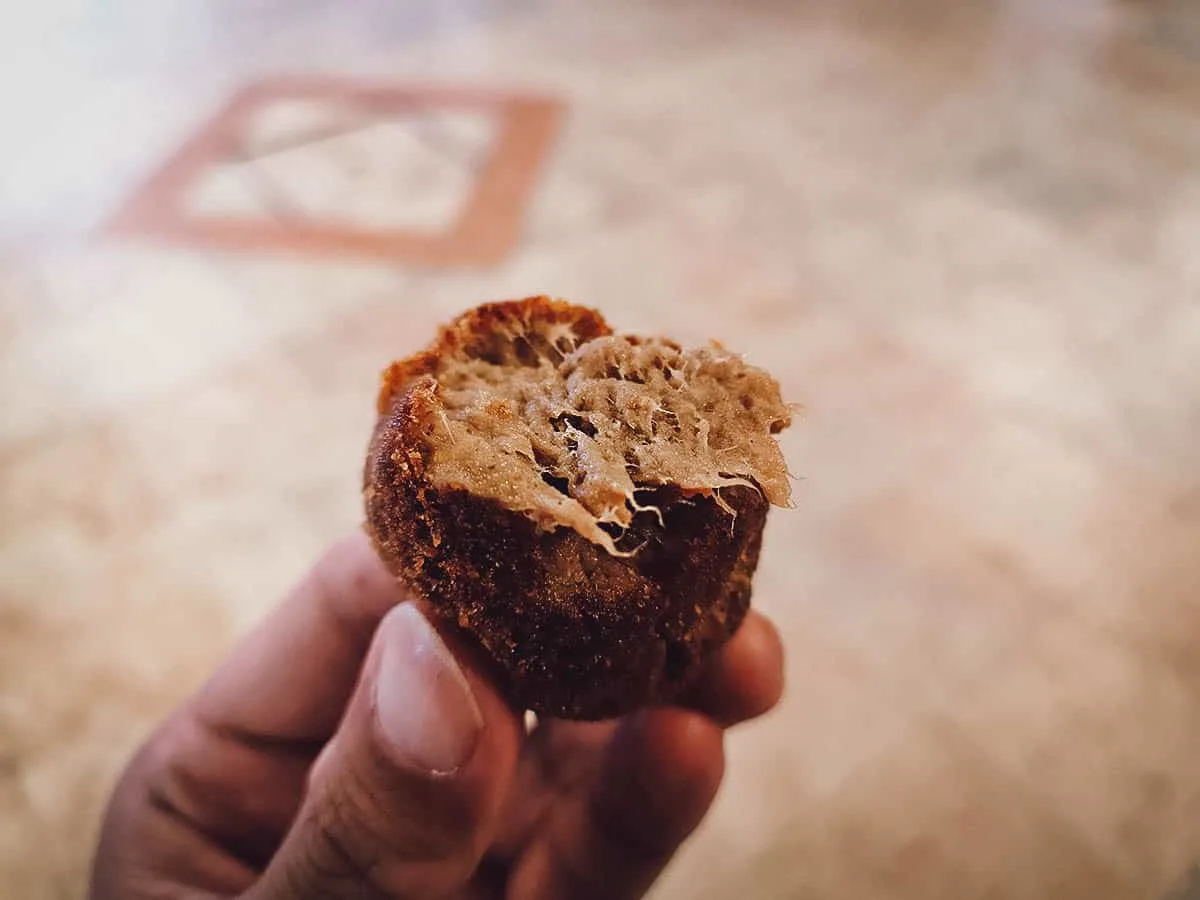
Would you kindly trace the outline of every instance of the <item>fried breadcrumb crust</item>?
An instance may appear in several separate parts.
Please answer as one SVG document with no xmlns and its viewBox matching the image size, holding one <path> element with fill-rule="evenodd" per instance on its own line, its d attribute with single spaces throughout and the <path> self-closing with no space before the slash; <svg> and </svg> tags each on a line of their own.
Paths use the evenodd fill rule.
<svg viewBox="0 0 1200 900">
<path fill-rule="evenodd" d="M 737 483 L 706 494 L 671 484 L 638 483 L 636 506 L 609 547 L 571 527 L 549 527 L 535 516 L 456 485 L 438 483 L 429 472 L 438 449 L 437 415 L 444 415 L 444 397 L 437 376 L 445 359 L 486 357 L 508 366 L 508 358 L 497 357 L 497 335 L 511 335 L 514 328 L 565 326 L 578 346 L 613 333 L 595 311 L 542 297 L 477 307 L 446 326 L 430 349 L 391 365 L 384 375 L 378 405 L 380 416 L 371 441 L 364 476 L 366 527 L 387 567 L 447 623 L 469 636 L 495 664 L 496 674 L 511 703 L 544 716 L 589 720 L 615 717 L 646 705 L 670 702 L 694 680 L 706 659 L 734 633 L 747 613 L 769 500 L 754 482 Z"/>
</svg>

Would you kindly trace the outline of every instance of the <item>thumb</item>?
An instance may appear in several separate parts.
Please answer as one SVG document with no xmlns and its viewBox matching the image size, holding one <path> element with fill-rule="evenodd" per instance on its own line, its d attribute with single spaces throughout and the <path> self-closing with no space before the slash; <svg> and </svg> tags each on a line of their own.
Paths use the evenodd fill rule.
<svg viewBox="0 0 1200 900">
<path fill-rule="evenodd" d="M 467 882 L 489 843 L 512 775 L 523 731 L 512 712 L 484 677 L 459 664 L 446 644 L 412 602 L 392 608 L 377 629 L 360 680 L 338 731 L 319 757 L 310 776 L 309 793 L 288 835 L 247 900 L 354 897 L 413 898 L 442 895 Z"/>
</svg>

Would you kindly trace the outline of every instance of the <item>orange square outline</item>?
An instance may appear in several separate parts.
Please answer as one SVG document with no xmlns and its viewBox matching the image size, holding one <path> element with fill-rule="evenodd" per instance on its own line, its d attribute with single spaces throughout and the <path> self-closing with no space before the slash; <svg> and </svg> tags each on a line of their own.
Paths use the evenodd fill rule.
<svg viewBox="0 0 1200 900">
<path fill-rule="evenodd" d="M 551 97 L 466 87 L 374 84 L 348 79 L 294 76 L 256 81 L 240 89 L 139 186 L 101 228 L 108 235 L 150 235 L 178 242 L 245 251 L 279 251 L 321 256 L 344 256 L 436 266 L 485 266 L 500 263 L 517 245 L 527 204 L 561 121 L 565 104 Z M 497 111 L 499 130 L 469 198 L 452 226 L 439 233 L 404 230 L 372 230 L 289 221 L 253 220 L 219 215 L 190 217 L 183 208 L 186 189 L 213 163 L 229 157 L 251 116 L 269 102 L 288 99 L 345 100 L 360 108 L 393 112 L 426 108 L 468 108 Z"/>
</svg>

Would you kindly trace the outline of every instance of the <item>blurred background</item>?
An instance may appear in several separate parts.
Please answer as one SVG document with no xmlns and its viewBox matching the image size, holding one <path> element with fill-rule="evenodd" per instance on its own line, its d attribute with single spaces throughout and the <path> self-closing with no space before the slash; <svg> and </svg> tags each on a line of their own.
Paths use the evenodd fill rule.
<svg viewBox="0 0 1200 900">
<path fill-rule="evenodd" d="M 548 292 L 602 308 L 617 328 L 723 341 L 776 374 L 807 415 L 786 437 L 798 508 L 773 514 L 754 601 L 778 621 L 789 647 L 789 693 L 778 712 L 730 737 L 728 779 L 714 813 L 659 886 L 658 898 L 1183 898 L 1200 844 L 1200 4 L 1165 0 L 604 0 L 42 0 L 0 12 L 0 727 L 0 897 L 39 900 L 80 895 L 102 803 L 126 755 L 328 544 L 360 523 L 359 477 L 380 367 L 428 341 L 436 324 L 476 301 Z"/>
</svg>

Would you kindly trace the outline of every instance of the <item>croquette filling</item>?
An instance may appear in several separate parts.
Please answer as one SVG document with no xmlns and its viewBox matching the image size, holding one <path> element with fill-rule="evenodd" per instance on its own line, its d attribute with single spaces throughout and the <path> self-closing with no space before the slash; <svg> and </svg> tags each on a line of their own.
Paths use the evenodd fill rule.
<svg viewBox="0 0 1200 900">
<path fill-rule="evenodd" d="M 412 409 L 425 420 L 427 479 L 438 488 L 461 488 L 529 516 L 545 529 L 569 527 L 618 556 L 635 552 L 617 546 L 638 511 L 659 514 L 652 504 L 653 489 L 671 484 L 686 496 L 709 496 L 732 516 L 734 511 L 721 499 L 721 489 L 740 484 L 759 490 L 773 505 L 788 506 L 790 489 L 785 461 L 774 435 L 790 424 L 792 414 L 772 376 L 716 346 L 686 350 L 667 339 L 609 335 L 582 340 L 570 322 L 529 320 L 516 316 L 495 324 L 489 336 L 442 356 L 424 381 L 426 402 Z"/>
</svg>

